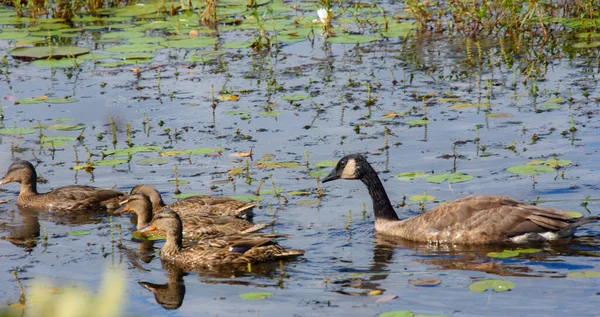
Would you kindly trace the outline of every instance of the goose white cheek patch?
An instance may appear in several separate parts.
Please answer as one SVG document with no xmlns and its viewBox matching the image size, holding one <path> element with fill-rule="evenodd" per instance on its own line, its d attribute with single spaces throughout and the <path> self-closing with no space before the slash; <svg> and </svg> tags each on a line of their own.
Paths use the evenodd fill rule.
<svg viewBox="0 0 600 317">
<path fill-rule="evenodd" d="M 346 179 L 355 179 L 356 177 L 356 162 L 354 159 L 350 159 L 345 166 L 342 172 L 341 178 Z"/>
</svg>

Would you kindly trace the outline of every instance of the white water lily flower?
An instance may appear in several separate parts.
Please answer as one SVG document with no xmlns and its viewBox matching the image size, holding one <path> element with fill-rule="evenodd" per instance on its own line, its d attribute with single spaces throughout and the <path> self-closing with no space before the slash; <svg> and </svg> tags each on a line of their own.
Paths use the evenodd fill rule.
<svg viewBox="0 0 600 317">
<path fill-rule="evenodd" d="M 329 13 L 325 8 L 321 8 L 317 10 L 317 14 L 320 20 L 320 22 L 324 24 L 328 22 L 329 18 Z"/>
</svg>

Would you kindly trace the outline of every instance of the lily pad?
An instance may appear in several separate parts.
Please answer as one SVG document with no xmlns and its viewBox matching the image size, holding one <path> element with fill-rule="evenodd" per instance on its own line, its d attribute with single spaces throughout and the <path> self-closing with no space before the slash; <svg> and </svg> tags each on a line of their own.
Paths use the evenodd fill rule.
<svg viewBox="0 0 600 317">
<path fill-rule="evenodd" d="M 124 164 L 128 163 L 128 161 L 123 159 L 105 159 L 107 160 L 102 160 L 93 162 L 93 165 L 100 166 L 113 166 L 117 165 Z"/>
<path fill-rule="evenodd" d="M 264 111 L 259 113 L 260 115 L 267 116 L 279 116 L 283 113 L 280 111 L 270 110 L 272 111 Z"/>
<path fill-rule="evenodd" d="M 450 183 L 458 183 L 468 181 L 474 178 L 472 177 L 474 176 L 464 174 L 461 172 L 457 172 L 455 173 L 446 173 L 430 175 L 424 179 L 425 181 L 435 183 L 441 183 L 445 181 L 447 181 Z"/>
<path fill-rule="evenodd" d="M 287 192 L 287 194 L 293 196 L 298 196 L 309 195 L 312 193 L 308 191 L 289 191 L 291 192 Z"/>
<path fill-rule="evenodd" d="M 78 236 L 87 235 L 91 234 L 91 232 L 86 230 L 77 230 L 79 231 L 74 231 L 68 232 L 68 235 L 74 236 Z"/>
<path fill-rule="evenodd" d="M 38 129 L 32 128 L 24 128 L 15 127 L 11 128 L 0 128 L 0 134 L 7 135 L 23 135 L 35 133 L 39 131 Z"/>
<path fill-rule="evenodd" d="M 243 293 L 238 295 L 241 299 L 250 300 L 260 300 L 272 297 L 275 295 L 272 292 L 262 291 L 260 292 L 253 292 Z"/>
<path fill-rule="evenodd" d="M 324 177 L 328 175 L 329 173 L 328 171 L 322 170 L 318 170 L 316 171 L 311 171 L 310 170 L 309 175 L 314 178 L 320 177 Z"/>
<path fill-rule="evenodd" d="M 315 205 L 320 203 L 322 201 L 318 199 L 314 199 L 312 200 L 303 200 L 296 202 L 296 205 L 304 206 L 311 205 Z"/>
<path fill-rule="evenodd" d="M 9 54 L 15 58 L 22 59 L 43 59 L 52 58 L 59 59 L 65 57 L 70 57 L 82 55 L 87 53 L 91 51 L 90 48 L 70 46 L 64 46 L 60 47 L 54 46 L 37 46 L 33 47 L 21 47 L 11 50 Z"/>
<path fill-rule="evenodd" d="M 183 180 L 179 180 L 171 179 L 173 180 L 169 180 L 167 181 L 171 184 L 175 184 L 184 185 L 191 183 L 188 181 Z"/>
<path fill-rule="evenodd" d="M 436 199 L 436 197 L 435 196 L 427 195 L 413 195 L 408 198 L 411 201 L 419 202 L 424 201 L 432 201 Z"/>
<path fill-rule="evenodd" d="M 497 258 L 510 258 L 515 257 L 519 255 L 519 252 L 515 250 L 505 250 L 501 252 L 488 252 L 487 255 L 488 257 Z"/>
<path fill-rule="evenodd" d="M 568 272 L 567 277 L 572 278 L 596 278 L 600 277 L 600 271 L 587 270 L 585 271 Z"/>
<path fill-rule="evenodd" d="M 472 283 L 469 287 L 469 289 L 474 292 L 483 292 L 489 289 L 491 289 L 497 292 L 501 292 L 510 290 L 514 288 L 515 284 L 512 282 L 500 279 L 488 279 Z"/>
<path fill-rule="evenodd" d="M 490 113 L 486 114 L 486 117 L 489 118 L 505 118 L 512 117 L 512 114 L 508 113 L 503 113 L 497 112 L 499 113 Z"/>
<path fill-rule="evenodd" d="M 235 115 L 246 116 L 251 114 L 251 112 L 247 110 L 231 110 L 224 112 L 229 115 Z"/>
<path fill-rule="evenodd" d="M 301 168 L 304 167 L 297 162 L 292 161 L 282 162 L 268 161 L 264 160 L 260 160 L 256 163 L 259 167 L 280 168 Z"/>
<path fill-rule="evenodd" d="M 312 164 L 314 165 L 321 168 L 322 167 L 334 167 L 337 165 L 337 161 L 331 160 L 326 160 L 322 161 L 319 161 Z"/>
<path fill-rule="evenodd" d="M 167 164 L 169 160 L 161 157 L 158 158 L 151 158 L 141 159 L 136 161 L 136 164 L 144 166 L 159 165 Z"/>
<path fill-rule="evenodd" d="M 562 211 L 570 217 L 574 219 L 580 218 L 583 217 L 583 214 L 579 212 L 575 211 L 566 211 L 564 210 Z"/>
<path fill-rule="evenodd" d="M 541 110 L 554 110 L 559 109 L 562 107 L 558 104 L 545 104 L 540 107 Z"/>
<path fill-rule="evenodd" d="M 50 126 L 49 126 L 46 128 L 53 130 L 72 131 L 81 130 L 85 128 L 85 125 L 81 124 L 71 125 L 73 124 L 55 124 Z"/>
<path fill-rule="evenodd" d="M 307 99 L 310 96 L 303 94 L 294 94 L 292 95 L 285 95 L 281 97 L 283 100 L 292 101 L 299 101 Z"/>
<path fill-rule="evenodd" d="M 410 120 L 405 122 L 406 124 L 411 125 L 425 125 L 429 123 L 429 120 L 425 120 L 421 119 L 419 120 Z"/>
<path fill-rule="evenodd" d="M 167 156 L 188 155 L 192 154 L 195 155 L 204 155 L 214 153 L 220 153 L 225 151 L 225 149 L 221 148 L 195 148 L 197 149 L 181 150 L 173 150 L 165 151 L 160 153 L 161 156 Z"/>
<path fill-rule="evenodd" d="M 476 107 L 485 107 L 489 104 L 479 103 L 463 103 L 459 104 L 456 104 L 448 107 L 448 108 L 453 109 L 462 109 Z"/>
<path fill-rule="evenodd" d="M 561 160 L 554 158 L 549 158 L 551 159 L 543 160 L 534 160 L 527 163 L 525 164 L 528 165 L 539 165 L 543 164 L 555 168 L 567 166 L 571 164 L 572 164 L 572 160 Z"/>
<path fill-rule="evenodd" d="M 263 198 L 261 196 L 251 195 L 234 195 L 229 197 L 238 200 L 247 202 L 251 202 L 262 201 Z"/>
<path fill-rule="evenodd" d="M 524 175 L 536 175 L 546 173 L 550 173 L 554 171 L 554 168 L 548 166 L 542 165 L 522 165 L 518 166 L 512 166 L 506 169 L 508 171 L 515 174 Z"/>
<path fill-rule="evenodd" d="M 340 35 L 334 36 L 328 38 L 327 41 L 331 43 L 346 44 L 351 44 L 366 43 L 378 40 L 381 37 L 378 35 L 357 35 L 344 34 Z"/>
<path fill-rule="evenodd" d="M 60 147 L 65 146 L 70 142 L 76 141 L 77 137 L 67 136 L 44 136 L 42 140 L 42 144 L 45 146 L 51 146 Z"/>
<path fill-rule="evenodd" d="M 121 156 L 127 156 L 132 155 L 139 152 L 157 152 L 161 150 L 161 147 L 157 146 L 134 146 L 128 148 L 102 151 L 103 156 L 104 155 Z"/>
<path fill-rule="evenodd" d="M 399 180 L 403 180 L 405 181 L 412 180 L 418 178 L 426 177 L 429 174 L 424 172 L 418 171 L 414 171 L 416 172 L 406 172 L 398 174 L 396 176 Z"/>
<path fill-rule="evenodd" d="M 384 312 L 378 315 L 378 317 L 414 317 L 414 313 L 411 311 L 405 310 L 401 310 L 403 311 L 394 311 Z"/>
<path fill-rule="evenodd" d="M 415 280 L 411 279 L 408 280 L 409 284 L 417 286 L 436 286 L 440 284 L 441 284 L 441 280 L 436 278 L 419 278 Z"/>
</svg>

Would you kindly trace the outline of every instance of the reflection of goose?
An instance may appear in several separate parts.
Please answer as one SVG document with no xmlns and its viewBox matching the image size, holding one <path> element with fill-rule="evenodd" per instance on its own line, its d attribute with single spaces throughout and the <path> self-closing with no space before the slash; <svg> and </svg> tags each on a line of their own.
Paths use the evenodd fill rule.
<svg viewBox="0 0 600 317">
<path fill-rule="evenodd" d="M 35 169 L 31 163 L 27 161 L 18 161 L 10 165 L 6 176 L 0 181 L 0 185 L 12 182 L 16 182 L 20 183 L 21 187 L 17 202 L 18 206 L 34 210 L 43 211 L 94 211 L 119 208 L 118 202 L 125 198 L 125 194 L 117 190 L 100 188 L 83 185 L 73 185 L 61 187 L 47 193 L 39 194 L 37 191 L 37 175 Z"/>
<path fill-rule="evenodd" d="M 182 244 L 182 223 L 178 214 L 166 208 L 154 216 L 150 226 L 139 231 L 145 232 L 158 229 L 166 232 L 167 238 L 161 252 L 161 258 L 165 261 L 181 267 L 187 271 L 201 270 L 206 268 L 223 264 L 240 264 L 265 262 L 303 255 L 304 250 L 286 249 L 276 244 L 273 239 L 259 235 L 234 239 L 226 237 L 224 239 L 202 240 L 194 246 L 184 248 Z"/>
<path fill-rule="evenodd" d="M 203 214 L 188 212 L 181 213 L 177 212 L 183 224 L 183 239 L 198 239 L 204 237 L 213 237 L 225 235 L 250 233 L 265 228 L 268 224 L 254 224 L 245 220 L 228 216 L 210 216 Z M 124 207 L 116 213 L 131 212 L 137 214 L 137 228 L 138 230 L 149 225 L 152 218 L 152 203 L 147 195 L 140 193 L 132 194 L 124 203 Z"/>
<path fill-rule="evenodd" d="M 483 244 L 505 242 L 514 242 L 518 243 L 551 240 L 571 236 L 578 226 L 600 220 L 598 216 L 577 219 L 573 219 L 563 212 L 552 208 L 535 206 L 500 196 L 471 196 L 449 202 L 412 218 L 400 220 L 394 210 L 382 184 L 376 172 L 361 154 L 352 154 L 342 158 L 323 182 L 339 179 L 359 179 L 366 185 L 373 202 L 375 217 L 375 230 L 380 233 L 414 241 L 444 243 L 471 244 Z"/>
<path fill-rule="evenodd" d="M 168 279 L 167 284 L 156 284 L 148 282 L 137 282 L 142 286 L 149 290 L 154 294 L 156 302 L 164 308 L 168 310 L 178 309 L 181 306 L 184 299 L 186 289 L 183 278 L 184 273 L 181 269 L 173 268 L 166 274 Z"/>
<path fill-rule="evenodd" d="M 154 214 L 165 206 L 181 215 L 188 213 L 196 213 L 212 215 L 240 217 L 245 218 L 251 214 L 251 210 L 258 204 L 255 202 L 251 203 L 242 201 L 227 197 L 204 195 L 198 195 L 185 198 L 177 201 L 167 206 L 163 201 L 159 192 L 153 186 L 141 184 L 136 186 L 131 190 L 130 195 L 137 193 L 141 193 L 147 195 L 150 199 L 152 203 L 152 207 Z"/>
</svg>

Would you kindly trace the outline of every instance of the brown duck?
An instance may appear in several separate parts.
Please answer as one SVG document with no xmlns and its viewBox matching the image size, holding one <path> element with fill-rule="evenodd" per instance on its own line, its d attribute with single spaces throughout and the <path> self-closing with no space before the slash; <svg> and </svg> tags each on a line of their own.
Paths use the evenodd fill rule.
<svg viewBox="0 0 600 317">
<path fill-rule="evenodd" d="M 342 158 L 323 182 L 339 179 L 359 179 L 366 185 L 373 202 L 373 208 L 375 216 L 375 230 L 380 233 L 412 241 L 442 243 L 466 244 L 517 243 L 552 240 L 571 236 L 579 226 L 600 220 L 599 216 L 576 219 L 570 217 L 562 211 L 552 208 L 536 206 L 514 200 L 508 197 L 494 196 L 471 196 L 453 201 L 430 210 L 418 216 L 403 220 L 399 219 L 376 172 L 361 154 L 352 154 Z"/>
<path fill-rule="evenodd" d="M 154 216 L 150 226 L 143 228 L 142 233 L 158 229 L 166 232 L 167 238 L 160 255 L 162 260 L 177 266 L 186 271 L 201 271 L 213 267 L 225 264 L 242 264 L 274 261 L 286 258 L 299 256 L 304 254 L 304 250 L 286 249 L 280 246 L 271 238 L 264 238 L 260 236 L 246 237 L 235 239 L 229 237 L 225 239 L 200 240 L 196 245 L 184 248 L 182 244 L 182 222 L 178 214 L 167 208 L 165 208 Z"/>
<path fill-rule="evenodd" d="M 195 240 L 207 237 L 217 237 L 225 235 L 253 233 L 270 225 L 271 224 L 254 224 L 245 220 L 228 216 L 216 216 L 199 213 L 185 212 L 182 214 L 178 213 L 183 224 L 183 238 L 187 240 Z M 137 214 L 137 228 L 138 230 L 149 225 L 153 217 L 152 206 L 152 202 L 148 196 L 140 192 L 132 195 L 122 203 L 123 207 L 115 213 L 120 214 L 126 212 L 131 212 Z"/>
<path fill-rule="evenodd" d="M 149 197 L 152 203 L 152 207 L 154 214 L 163 208 L 167 207 L 181 215 L 188 213 L 197 213 L 224 216 L 231 216 L 241 218 L 246 218 L 251 215 L 251 210 L 259 203 L 253 202 L 246 202 L 227 197 L 204 195 L 198 195 L 185 198 L 177 201 L 167 206 L 163 201 L 159 192 L 153 187 L 149 185 L 141 184 L 136 186 L 131 190 L 130 195 L 137 193 L 142 193 Z"/>
<path fill-rule="evenodd" d="M 119 207 L 119 202 L 128 196 L 118 190 L 100 188 L 84 185 L 73 185 L 61 187 L 47 193 L 37 193 L 37 175 L 35 169 L 31 163 L 23 160 L 11 164 L 6 175 L 0 181 L 0 185 L 12 182 L 19 182 L 21 187 L 17 202 L 19 207 L 30 210 L 47 211 L 99 211 L 109 209 L 115 209 Z"/>
</svg>

